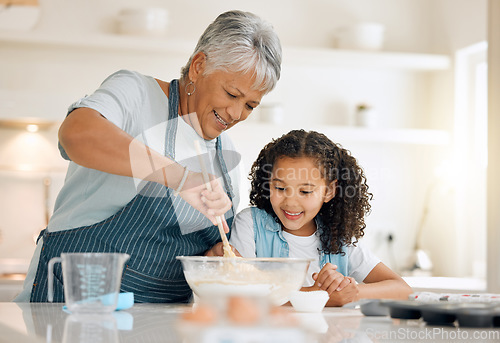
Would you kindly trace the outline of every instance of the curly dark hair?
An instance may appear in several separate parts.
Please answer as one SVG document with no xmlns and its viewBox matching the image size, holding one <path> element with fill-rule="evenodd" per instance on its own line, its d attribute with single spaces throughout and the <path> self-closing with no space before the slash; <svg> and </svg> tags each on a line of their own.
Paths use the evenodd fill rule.
<svg viewBox="0 0 500 343">
<path fill-rule="evenodd" d="M 276 222 L 280 223 L 278 216 L 274 213 L 270 200 L 270 185 L 273 168 L 278 159 L 285 157 L 294 158 L 309 157 L 314 159 L 328 184 L 336 180 L 336 193 L 334 198 L 323 205 L 318 214 L 327 229 L 320 232 L 321 249 L 326 253 L 335 254 L 345 254 L 341 247 L 355 245 L 364 234 L 365 225 L 365 216 L 372 210 L 369 202 L 374 196 L 369 192 L 364 172 L 350 152 L 340 145 L 333 142 L 323 134 L 313 131 L 293 130 L 269 143 L 262 149 L 256 161 L 253 163 L 249 177 L 251 181 L 250 204 L 264 210 L 275 218 Z"/>
</svg>

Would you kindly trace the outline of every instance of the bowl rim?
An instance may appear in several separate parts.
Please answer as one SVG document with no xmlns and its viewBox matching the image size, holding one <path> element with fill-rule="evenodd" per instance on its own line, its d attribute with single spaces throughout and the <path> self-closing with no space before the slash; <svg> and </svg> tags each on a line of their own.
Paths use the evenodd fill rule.
<svg viewBox="0 0 500 343">
<path fill-rule="evenodd" d="M 237 257 L 210 256 L 176 256 L 176 259 L 183 261 L 198 261 L 203 262 L 214 261 L 212 262 L 219 261 L 229 261 L 233 262 L 233 261 L 256 262 L 275 262 L 294 263 L 313 262 L 314 260 L 313 258 L 277 257 L 257 257 L 253 258 Z"/>
</svg>

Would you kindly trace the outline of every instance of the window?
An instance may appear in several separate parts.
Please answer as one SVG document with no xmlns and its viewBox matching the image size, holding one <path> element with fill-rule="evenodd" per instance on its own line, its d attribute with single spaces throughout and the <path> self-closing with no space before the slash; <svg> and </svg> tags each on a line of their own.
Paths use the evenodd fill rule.
<svg viewBox="0 0 500 343">
<path fill-rule="evenodd" d="M 487 209 L 487 120 L 488 116 L 487 105 L 487 42 L 481 42 L 457 51 L 455 69 L 455 92 L 454 165 L 456 189 L 456 204 L 455 217 L 457 241 L 457 264 L 464 268 L 464 275 L 485 280 L 486 276 Z"/>
</svg>

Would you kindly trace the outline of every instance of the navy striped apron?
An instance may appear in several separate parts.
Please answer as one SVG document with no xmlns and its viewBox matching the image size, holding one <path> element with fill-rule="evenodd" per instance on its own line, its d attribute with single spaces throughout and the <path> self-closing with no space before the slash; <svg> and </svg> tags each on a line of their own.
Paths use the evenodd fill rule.
<svg viewBox="0 0 500 343">
<path fill-rule="evenodd" d="M 200 213 L 179 197 L 173 197 L 171 189 L 157 183 L 147 182 L 136 196 L 117 213 L 98 223 L 88 226 L 54 232 L 42 231 L 43 241 L 39 262 L 31 293 L 30 302 L 47 302 L 47 265 L 50 259 L 66 252 L 115 252 L 126 253 L 131 256 L 125 267 L 121 285 L 121 292 L 134 292 L 135 302 L 189 302 L 192 293 L 184 277 L 181 264 L 175 257 L 181 255 L 200 255 L 220 241 L 219 231 Z M 165 155 L 175 159 L 175 139 L 178 117 L 178 80 L 174 80 L 170 83 L 169 100 L 169 118 L 166 130 L 166 146 Z M 225 190 L 232 201 L 234 196 L 230 178 L 223 157 L 221 140 L 218 136 L 216 143 L 216 158 L 221 168 Z M 60 264 L 55 264 L 54 269 L 54 302 L 64 302 L 62 271 Z M 186 231 L 179 223 L 184 219 L 195 225 L 202 222 L 199 228 Z M 230 227 L 234 214 L 234 207 L 225 214 Z"/>
</svg>

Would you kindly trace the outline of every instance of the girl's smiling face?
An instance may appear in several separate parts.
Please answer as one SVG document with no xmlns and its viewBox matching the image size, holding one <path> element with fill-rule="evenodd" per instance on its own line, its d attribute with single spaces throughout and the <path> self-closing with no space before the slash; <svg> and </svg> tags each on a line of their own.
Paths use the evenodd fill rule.
<svg viewBox="0 0 500 343">
<path fill-rule="evenodd" d="M 335 195 L 335 191 L 334 184 L 328 185 L 318 167 L 313 159 L 308 157 L 292 158 L 284 157 L 277 160 L 272 171 L 270 187 L 270 201 L 273 209 L 280 220 L 284 230 L 292 234 L 300 236 L 308 236 L 312 234 L 316 231 L 316 227 L 314 219 L 322 207 L 323 203 L 330 201 Z"/>
</svg>

